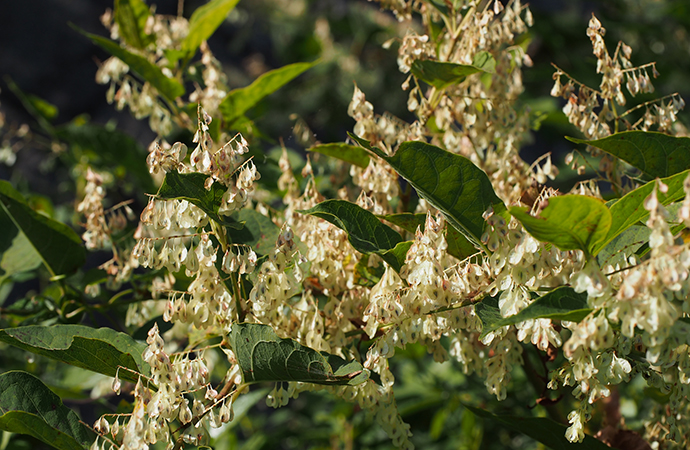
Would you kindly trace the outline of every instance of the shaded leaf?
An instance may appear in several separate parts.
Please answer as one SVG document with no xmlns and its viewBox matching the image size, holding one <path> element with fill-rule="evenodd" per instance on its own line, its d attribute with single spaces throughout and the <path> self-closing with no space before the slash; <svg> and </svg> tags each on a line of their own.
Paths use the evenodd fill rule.
<svg viewBox="0 0 690 450">
<path fill-rule="evenodd" d="M 399 272 L 405 263 L 406 257 L 409 250 L 413 243 L 413 241 L 405 241 L 399 243 L 392 249 L 386 251 L 382 253 L 377 253 L 397 272 Z"/>
<path fill-rule="evenodd" d="M 643 206 L 644 200 L 650 195 L 654 188 L 656 181 L 652 181 L 630 192 L 610 206 L 610 211 L 612 218 L 612 223 L 605 239 L 601 241 L 595 249 L 593 253 L 597 253 L 616 237 L 635 224 L 646 219 L 650 213 Z M 685 195 L 683 184 L 686 178 L 690 173 L 690 169 L 672 176 L 660 180 L 668 186 L 668 190 L 665 194 L 661 192 L 657 191 L 657 197 L 660 203 L 664 205 L 668 205 L 683 198 Z"/>
<path fill-rule="evenodd" d="M 52 276 L 68 274 L 84 264 L 86 252 L 80 238 L 72 229 L 65 225 L 36 212 L 28 206 L 21 195 L 6 181 L 0 179 L 0 222 L 6 224 L 12 222 L 14 228 L 4 228 L 2 233 L 20 240 L 12 242 L 12 246 L 16 244 L 25 247 L 28 241 L 32 249 L 45 265 Z M 28 267 L 35 263 L 35 255 L 22 255 L 14 253 L 24 261 L 14 261 L 10 264 L 23 268 Z M 23 234 L 23 238 L 16 237 Z M 3 253 L 3 264 L 5 256 Z"/>
<path fill-rule="evenodd" d="M 93 42 L 128 65 L 130 69 L 158 90 L 157 91 L 171 102 L 185 93 L 185 89 L 176 79 L 165 76 L 160 68 L 146 59 L 145 57 L 132 53 L 122 48 L 116 42 L 100 36 L 86 32 L 76 27 L 75 28 L 81 33 L 87 37 Z"/>
<path fill-rule="evenodd" d="M 492 207 L 495 214 L 507 216 L 506 207 L 494 191 L 488 176 L 468 159 L 423 142 L 403 142 L 393 156 L 389 156 L 380 149 L 371 146 L 369 142 L 350 133 L 350 137 L 369 150 L 386 161 L 415 188 L 419 195 L 444 214 L 448 222 L 464 235 L 476 248 L 485 249 L 480 239 L 486 227 L 486 223 L 482 216 L 488 208 Z"/>
<path fill-rule="evenodd" d="M 44 118 L 49 121 L 57 117 L 58 113 L 58 109 L 56 106 L 41 98 L 31 94 L 27 94 L 26 98 L 31 104 L 37 113 L 41 115 Z"/>
<path fill-rule="evenodd" d="M 317 61 L 312 63 L 295 63 L 264 73 L 248 86 L 243 88 L 235 89 L 228 93 L 221 103 L 219 109 L 222 114 L 223 118 L 227 123 L 232 124 L 265 97 L 276 91 L 284 85 L 318 63 Z"/>
<path fill-rule="evenodd" d="M 18 371 L 10 371 L 0 375 L 0 422 L 0 429 L 9 432 L 30 435 L 55 448 L 63 450 L 82 450 L 88 447 L 95 437 L 82 423 L 75 412 L 63 405 L 62 400 L 37 378 L 29 373 Z"/>
<path fill-rule="evenodd" d="M 484 72 L 493 72 L 495 69 L 495 61 L 489 52 L 479 52 L 475 57 L 472 65 L 465 65 L 453 63 L 428 60 L 415 60 L 411 67 L 412 74 L 417 78 L 439 89 L 463 82 L 467 76 L 475 73 Z"/>
<path fill-rule="evenodd" d="M 204 185 L 209 176 L 201 173 L 196 172 L 181 174 L 175 171 L 172 171 L 167 173 L 157 195 L 161 199 L 175 199 L 186 200 L 198 207 L 214 220 L 231 228 L 240 229 L 243 225 L 232 220 L 219 216 L 219 210 L 222 198 L 228 189 L 220 183 L 215 182 L 211 185 L 211 189 L 207 190 Z"/>
<path fill-rule="evenodd" d="M 625 131 L 597 140 L 590 141 L 569 137 L 565 137 L 570 141 L 581 144 L 586 144 L 600 149 L 623 160 L 653 178 L 661 178 L 670 176 L 686 170 L 690 169 L 690 138 L 670 136 L 659 132 Z"/>
<path fill-rule="evenodd" d="M 402 240 L 401 236 L 394 230 L 381 222 L 374 214 L 350 202 L 343 200 L 327 200 L 308 210 L 301 210 L 297 212 L 315 216 L 328 221 L 339 228 L 347 232 L 349 241 L 356 250 L 362 253 L 376 253 L 382 255 L 396 247 Z M 397 257 L 391 257 L 389 262 L 398 272 L 401 267 L 396 267 L 390 262 L 396 263 Z"/>
<path fill-rule="evenodd" d="M 207 40 L 223 22 L 231 10 L 235 7 L 239 0 L 212 0 L 196 9 L 189 20 L 189 31 L 182 43 L 182 50 L 186 53 L 188 58 L 191 58 L 203 41 Z"/>
<path fill-rule="evenodd" d="M 579 195 L 566 195 L 548 198 L 548 207 L 543 209 L 538 217 L 531 216 L 525 207 L 510 207 L 510 213 L 520 221 L 528 232 L 538 240 L 551 243 L 563 250 L 583 250 L 588 257 L 596 254 L 596 250 L 604 240 L 611 226 L 612 220 L 611 214 L 603 201 L 595 198 Z"/>
<path fill-rule="evenodd" d="M 477 416 L 495 421 L 512 430 L 526 435 L 549 447 L 554 450 L 570 449 L 575 450 L 611 450 L 607 445 L 591 436 L 587 435 L 581 443 L 571 443 L 565 438 L 566 426 L 547 418 L 503 415 L 499 415 L 493 414 L 483 409 L 464 404 L 464 406 Z"/>
<path fill-rule="evenodd" d="M 244 208 L 231 217 L 244 225 L 242 229 L 229 231 L 229 235 L 233 243 L 238 244 L 245 244 L 251 246 L 259 256 L 267 255 L 274 248 L 280 232 L 280 228 L 268 217 L 255 210 Z"/>
<path fill-rule="evenodd" d="M 150 190 L 154 189 L 154 184 L 147 167 L 144 162 L 148 152 L 135 140 L 127 134 L 115 129 L 111 129 L 97 124 L 84 124 L 70 123 L 55 128 L 55 135 L 62 140 L 73 146 L 77 146 L 83 151 L 93 152 L 95 157 L 90 159 L 95 166 L 110 170 L 114 166 L 123 166 L 128 173 L 132 173 L 145 189 Z"/>
<path fill-rule="evenodd" d="M 563 320 L 578 322 L 585 318 L 592 311 L 587 307 L 587 293 L 577 293 L 570 287 L 559 287 L 535 300 L 517 314 L 503 318 L 500 312 L 497 298 L 489 298 L 475 305 L 475 311 L 483 323 L 481 338 L 490 332 L 506 326 L 533 319 L 542 319 Z"/>
<path fill-rule="evenodd" d="M 477 250 L 467 238 L 452 226 L 446 226 L 447 253 L 461 260 L 477 253 Z M 411 233 L 416 233 L 417 227 L 421 227 L 422 232 L 424 231 L 426 219 L 426 214 L 398 213 L 400 214 L 391 214 L 381 217 L 381 218 L 402 228 Z"/>
<path fill-rule="evenodd" d="M 150 15 L 149 7 L 141 0 L 115 0 L 114 9 L 114 17 L 115 21 L 118 25 L 118 31 L 120 35 L 126 43 L 138 49 L 144 49 L 149 43 L 153 42 L 153 36 L 145 33 L 146 23 Z"/>
<path fill-rule="evenodd" d="M 293 340 L 279 338 L 270 326 L 244 323 L 232 325 L 230 340 L 232 348 L 243 373 L 245 383 L 268 381 L 277 382 L 299 381 L 325 385 L 358 385 L 368 380 L 369 372 L 357 360 L 348 362 L 338 356 L 320 352 L 304 346 Z"/>
<path fill-rule="evenodd" d="M 145 341 L 148 337 L 148 333 L 153 327 L 155 323 L 158 326 L 159 334 L 162 335 L 173 327 L 173 323 L 164 320 L 163 315 L 159 315 L 149 320 L 143 325 L 133 332 L 131 335 L 133 339 L 141 341 Z"/>
<path fill-rule="evenodd" d="M 648 227 L 641 225 L 633 225 L 617 236 L 598 252 L 597 256 L 597 260 L 600 268 L 610 264 L 614 267 L 618 265 L 621 267 L 627 265 L 627 259 L 630 255 L 634 254 L 644 245 L 648 242 L 651 231 Z"/>
<path fill-rule="evenodd" d="M 148 374 L 150 369 L 141 356 L 147 344 L 138 342 L 128 335 L 109 328 L 101 328 L 97 329 L 80 325 L 63 325 L 59 324 L 50 326 L 29 326 L 0 330 L 0 341 L 28 351 L 37 354 L 61 361 L 65 363 L 114 377 L 119 366 L 125 367 L 139 373 Z M 136 382 L 138 377 L 128 370 L 119 370 L 120 378 Z"/>
<path fill-rule="evenodd" d="M 0 235 L 0 284 L 7 278 L 17 274 L 35 269 L 41 265 L 42 261 L 40 256 L 25 234 L 20 232 L 4 209 L 0 207 L 0 230 L 4 230 Z"/>
<path fill-rule="evenodd" d="M 310 151 L 319 153 L 330 156 L 360 167 L 365 168 L 369 165 L 369 156 L 367 152 L 360 147 L 342 143 L 329 143 L 327 144 L 320 144 L 307 149 Z"/>
</svg>

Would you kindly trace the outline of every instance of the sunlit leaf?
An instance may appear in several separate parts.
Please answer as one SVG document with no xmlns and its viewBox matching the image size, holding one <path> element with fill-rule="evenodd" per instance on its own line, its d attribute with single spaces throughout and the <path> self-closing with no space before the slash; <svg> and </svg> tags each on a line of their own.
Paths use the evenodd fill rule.
<svg viewBox="0 0 690 450">
<path fill-rule="evenodd" d="M 467 239 L 467 238 L 452 226 L 447 226 L 446 231 L 447 253 L 461 260 L 462 260 L 474 254 L 478 251 Z M 402 228 L 411 233 L 415 233 L 419 226 L 423 233 L 425 227 L 426 215 L 424 214 L 401 213 L 397 214 L 391 214 L 383 216 L 381 218 Z"/>
<path fill-rule="evenodd" d="M 182 50 L 191 58 L 203 41 L 207 40 L 223 22 L 231 10 L 235 7 L 239 0 L 212 0 L 196 9 L 189 20 L 189 31 L 182 43 Z"/>
<path fill-rule="evenodd" d="M 609 446 L 587 434 L 581 443 L 571 443 L 566 439 L 565 434 L 567 427 L 564 425 L 547 418 L 539 417 L 530 417 L 493 414 L 483 409 L 475 407 L 465 404 L 464 406 L 478 416 L 483 418 L 492 420 L 497 422 L 509 429 L 526 435 L 554 450 L 570 449 L 575 450 L 612 450 Z"/>
<path fill-rule="evenodd" d="M 37 378 L 29 373 L 18 371 L 10 371 L 0 375 L 0 429 L 9 432 L 30 435 L 55 448 L 63 450 L 82 450 L 88 447 L 96 436 L 84 426 L 75 412 L 63 405 L 62 400 Z"/>
<path fill-rule="evenodd" d="M 114 7 L 114 19 L 118 26 L 118 32 L 127 44 L 138 49 L 143 49 L 150 43 L 154 41 L 154 36 L 145 33 L 146 23 L 150 15 L 149 7 L 141 0 L 115 0 Z"/>
<path fill-rule="evenodd" d="M 36 212 L 28 206 L 22 196 L 6 181 L 0 179 L 0 222 L 7 224 L 12 223 L 13 227 L 2 230 L 6 235 L 3 241 L 9 237 L 19 240 L 11 244 L 26 247 L 27 241 L 31 247 L 26 255 L 16 254 L 16 258 L 20 258 L 24 261 L 9 261 L 5 263 L 5 255 L 3 255 L 3 264 L 16 265 L 20 268 L 26 268 L 34 264 L 36 255 L 31 255 L 32 251 L 36 253 L 53 276 L 57 275 L 68 274 L 84 264 L 86 252 L 80 238 L 72 229 L 65 225 Z M 17 237 L 20 233 L 24 237 Z"/>
<path fill-rule="evenodd" d="M 651 177 L 668 177 L 683 171 L 690 169 L 690 138 L 670 136 L 659 132 L 625 131 L 597 140 L 590 141 L 568 137 L 570 141 L 581 144 L 586 144 L 600 149 L 623 160 Z"/>
<path fill-rule="evenodd" d="M 356 361 L 347 361 L 335 355 L 326 354 L 304 346 L 293 340 L 279 338 L 270 326 L 265 325 L 243 323 L 245 324 L 233 324 L 230 338 L 232 348 L 243 373 L 245 383 L 268 381 L 273 382 L 299 381 L 325 385 L 356 385 L 368 381 L 369 371 Z"/>
<path fill-rule="evenodd" d="M 58 108 L 54 105 L 43 99 L 34 95 L 29 94 L 26 96 L 28 100 L 39 114 L 49 121 L 56 118 L 58 114 Z"/>
<path fill-rule="evenodd" d="M 595 251 L 604 240 L 611 226 L 612 220 L 611 214 L 603 201 L 592 197 L 577 195 L 566 195 L 548 198 L 548 206 L 541 211 L 538 217 L 531 216 L 526 207 L 510 207 L 510 213 L 518 219 L 532 236 L 541 241 L 550 242 L 562 250 L 582 250 L 587 255 L 596 255 Z"/>
<path fill-rule="evenodd" d="M 327 200 L 308 210 L 302 210 L 298 212 L 315 216 L 328 221 L 339 228 L 347 232 L 349 241 L 356 250 L 362 253 L 375 253 L 383 255 L 397 246 L 402 240 L 401 236 L 394 230 L 380 221 L 374 214 L 353 203 L 342 200 Z M 390 259 L 393 264 L 398 264 L 399 260 L 395 257 Z M 398 272 L 400 268 L 393 266 Z"/>
<path fill-rule="evenodd" d="M 100 36 L 86 32 L 75 27 L 81 33 L 87 37 L 93 42 L 128 65 L 130 69 L 158 90 L 159 93 L 165 97 L 171 102 L 185 93 L 185 90 L 178 80 L 166 76 L 159 67 L 152 63 L 144 57 L 130 52 L 119 46 L 116 42 Z"/>
<path fill-rule="evenodd" d="M 612 218 L 612 223 L 605 239 L 600 242 L 594 250 L 593 254 L 596 254 L 610 242 L 627 229 L 639 222 L 644 220 L 648 217 L 649 213 L 643 206 L 645 199 L 650 195 L 654 188 L 656 181 L 652 181 L 630 192 L 610 206 L 610 211 Z M 660 203 L 664 205 L 668 205 L 683 198 L 685 195 L 683 184 L 685 180 L 690 173 L 690 169 L 672 176 L 660 180 L 668 186 L 668 190 L 665 194 L 657 190 L 657 197 Z"/>
<path fill-rule="evenodd" d="M 307 149 L 310 151 L 319 153 L 330 156 L 360 167 L 365 168 L 369 165 L 369 156 L 367 152 L 360 147 L 342 143 L 329 143 L 327 144 L 320 144 Z"/>
<path fill-rule="evenodd" d="M 651 231 L 647 226 L 639 225 L 633 225 L 617 236 L 599 251 L 597 255 L 597 260 L 600 267 L 608 265 L 624 267 L 628 264 L 627 259 L 630 255 L 634 254 L 644 245 L 648 242 Z"/>
<path fill-rule="evenodd" d="M 246 112 L 267 96 L 273 93 L 298 76 L 318 63 L 296 63 L 284 66 L 274 70 L 264 73 L 248 86 L 233 90 L 227 94 L 221 103 L 219 108 L 225 121 L 231 124 L 238 119 Z"/>
<path fill-rule="evenodd" d="M 444 214 L 448 222 L 464 235 L 475 247 L 485 249 L 480 239 L 487 225 L 482 215 L 489 207 L 493 208 L 494 213 L 507 217 L 506 207 L 494 191 L 488 176 L 468 159 L 423 142 L 403 142 L 394 155 L 390 157 L 380 149 L 371 146 L 369 142 L 350 133 L 350 137 L 369 150 L 386 161 L 415 188 L 419 195 Z"/>
<path fill-rule="evenodd" d="M 28 351 L 37 354 L 61 361 L 65 363 L 114 377 L 120 365 L 131 370 L 119 370 L 119 378 L 137 381 L 137 376 L 130 371 L 146 374 L 150 371 L 149 366 L 142 359 L 142 354 L 147 345 L 134 340 L 129 335 L 107 328 L 98 329 L 80 325 L 63 325 L 59 324 L 50 326 L 29 326 L 0 330 L 0 341 Z"/>
<path fill-rule="evenodd" d="M 573 322 L 579 322 L 592 311 L 588 309 L 586 293 L 577 293 L 570 287 L 559 287 L 540 297 L 518 313 L 509 317 L 503 318 L 498 307 L 497 298 L 489 298 L 475 305 L 475 310 L 483 325 L 481 336 L 482 338 L 487 334 L 502 327 L 533 319 L 567 320 Z"/>
<path fill-rule="evenodd" d="M 414 61 L 411 67 L 412 74 L 417 78 L 439 89 L 463 82 L 467 76 L 481 72 L 493 72 L 495 69 L 495 61 L 489 52 L 480 52 L 475 58 L 472 65 L 465 65 L 453 63 L 418 59 Z"/>
</svg>

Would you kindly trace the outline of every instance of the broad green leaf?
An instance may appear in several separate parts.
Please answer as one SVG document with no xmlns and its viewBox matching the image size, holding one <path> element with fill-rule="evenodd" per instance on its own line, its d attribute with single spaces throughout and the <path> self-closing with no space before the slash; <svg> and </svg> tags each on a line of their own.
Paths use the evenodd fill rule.
<svg viewBox="0 0 690 450">
<path fill-rule="evenodd" d="M 489 412 L 483 409 L 464 404 L 464 406 L 477 416 L 495 421 L 512 430 L 526 435 L 554 450 L 572 449 L 573 450 L 612 450 L 609 446 L 587 434 L 581 443 L 570 443 L 565 436 L 566 426 L 547 418 L 539 417 L 531 417 L 504 415 L 497 415 Z"/>
<path fill-rule="evenodd" d="M 597 140 L 590 141 L 568 137 L 566 138 L 573 142 L 593 146 L 619 158 L 652 177 L 668 177 L 683 171 L 690 169 L 690 138 L 684 137 L 676 137 L 657 132 L 631 131 L 625 131 Z"/>
<path fill-rule="evenodd" d="M 243 208 L 231 217 L 239 222 L 244 223 L 244 227 L 238 230 L 233 230 L 229 231 L 229 235 L 233 243 L 238 244 L 245 244 L 251 246 L 259 256 L 267 255 L 275 246 L 277 240 L 280 233 L 280 228 L 268 217 L 252 209 Z"/>
<path fill-rule="evenodd" d="M 28 351 L 37 354 L 61 361 L 65 363 L 114 377 L 119 366 L 147 375 L 150 369 L 141 356 L 147 345 L 134 340 L 127 334 L 121 333 L 109 328 L 101 328 L 97 329 L 80 325 L 58 325 L 49 326 L 29 326 L 0 330 L 0 341 Z M 132 381 L 137 381 L 137 376 L 129 370 L 119 370 L 120 378 Z"/>
<path fill-rule="evenodd" d="M 592 311 L 588 309 L 586 293 L 577 293 L 570 287 L 559 287 L 537 299 L 517 314 L 509 317 L 502 317 L 497 302 L 497 297 L 489 298 L 475 305 L 475 310 L 483 325 L 481 339 L 490 332 L 506 326 L 533 319 L 541 319 L 564 320 L 575 322 L 579 322 Z"/>
<path fill-rule="evenodd" d="M 311 63 L 295 63 L 264 73 L 248 86 L 233 90 L 227 94 L 221 103 L 219 108 L 225 121 L 230 124 L 234 122 L 265 97 L 276 91 L 284 85 L 304 72 L 314 66 L 317 62 Z"/>
<path fill-rule="evenodd" d="M 207 40 L 223 22 L 231 10 L 235 7 L 239 0 L 212 0 L 196 9 L 189 20 L 189 31 L 182 43 L 182 50 L 187 53 L 187 57 L 191 58 L 203 41 Z"/>
<path fill-rule="evenodd" d="M 307 149 L 310 151 L 319 153 L 330 156 L 360 167 L 365 168 L 369 165 L 370 158 L 367 152 L 360 147 L 342 143 L 329 143 L 327 144 L 320 144 Z"/>
<path fill-rule="evenodd" d="M 160 68 L 142 56 L 130 52 L 122 48 L 116 42 L 100 36 L 86 32 L 75 27 L 81 33 L 87 37 L 93 42 L 111 54 L 124 62 L 133 71 L 146 81 L 156 88 L 159 93 L 172 102 L 186 92 L 183 86 L 177 79 L 167 77 Z"/>
<path fill-rule="evenodd" d="M 119 34 L 127 44 L 138 49 L 144 49 L 147 45 L 153 41 L 153 36 L 145 33 L 146 23 L 150 15 L 149 7 L 141 0 L 115 0 L 114 9 L 114 17 L 115 21 L 118 25 Z"/>
<path fill-rule="evenodd" d="M 639 225 L 633 225 L 617 236 L 599 251 L 597 255 L 597 260 L 601 268 L 609 264 L 615 267 L 617 265 L 622 267 L 627 265 L 626 259 L 637 252 L 644 244 L 648 242 L 651 231 L 647 226 Z"/>
<path fill-rule="evenodd" d="M 73 146 L 77 147 L 83 152 L 90 152 L 94 153 L 89 159 L 95 167 L 111 170 L 113 166 L 123 166 L 127 172 L 133 174 L 145 189 L 150 190 L 154 189 L 154 184 L 144 161 L 147 155 L 146 151 L 138 142 L 128 135 L 116 129 L 112 129 L 96 124 L 78 124 L 73 122 L 56 128 L 54 133 L 57 137 Z"/>
<path fill-rule="evenodd" d="M 230 343 L 243 373 L 245 383 L 262 382 L 283 382 L 296 381 L 327 385 L 356 385 L 368 381 L 369 371 L 355 360 L 348 362 L 338 356 L 325 353 L 306 347 L 291 339 L 280 339 L 270 326 L 258 324 L 241 323 L 232 325 Z"/>
<path fill-rule="evenodd" d="M 486 223 L 482 216 L 488 208 L 492 207 L 495 214 L 507 217 L 506 207 L 494 191 L 488 176 L 468 159 L 423 142 L 403 142 L 393 156 L 389 156 L 380 149 L 371 146 L 369 142 L 350 133 L 351 138 L 370 151 L 386 161 L 415 188 L 419 195 L 444 214 L 448 222 L 464 235 L 476 248 L 485 249 L 480 239 L 486 227 Z"/>
<path fill-rule="evenodd" d="M 21 195 L 6 181 L 0 179 L 0 223 L 7 224 L 12 221 L 13 227 L 3 229 L 3 234 L 19 240 L 12 243 L 26 248 L 27 240 L 31 247 L 26 255 L 14 254 L 23 261 L 8 261 L 9 266 L 16 265 L 21 268 L 30 267 L 35 261 L 35 255 L 31 255 L 32 250 L 38 255 L 52 276 L 67 274 L 82 266 L 85 260 L 86 253 L 80 238 L 72 229 L 65 225 L 36 212 L 30 208 Z M 17 237 L 20 233 L 24 238 Z M 3 254 L 3 265 L 5 258 Z"/>
<path fill-rule="evenodd" d="M 203 184 L 210 176 L 196 172 L 183 174 L 173 171 L 167 173 L 157 195 L 161 199 L 181 199 L 186 200 L 200 208 L 211 218 L 217 222 L 233 228 L 240 228 L 243 226 L 238 223 L 220 216 L 218 211 L 220 207 L 222 198 L 228 189 L 220 183 L 214 182 L 208 191 Z"/>
<path fill-rule="evenodd" d="M 66 450 L 82 450 L 88 447 L 96 436 L 84 426 L 75 412 L 63 405 L 62 400 L 37 378 L 29 373 L 18 371 L 10 371 L 0 375 L 0 429 L 9 432 L 30 435 L 57 449 Z"/>
<path fill-rule="evenodd" d="M 401 236 L 394 230 L 380 221 L 374 214 L 354 204 L 344 200 L 327 200 L 308 210 L 301 210 L 297 212 L 315 216 L 325 220 L 340 228 L 348 233 L 348 239 L 354 248 L 361 253 L 376 253 L 382 255 L 396 247 L 402 240 Z M 392 262 L 396 263 L 397 258 L 389 258 Z M 400 270 L 392 264 L 396 271 Z"/>
<path fill-rule="evenodd" d="M 541 241 L 550 242 L 562 250 L 583 250 L 587 256 L 596 255 L 596 250 L 605 239 L 612 222 L 611 214 L 603 201 L 592 197 L 577 195 L 566 195 L 548 198 L 548 207 L 543 209 L 538 217 L 531 216 L 526 207 L 510 207 L 510 213 L 518 219 L 532 236 Z"/>
<path fill-rule="evenodd" d="M 452 226 L 447 226 L 446 231 L 446 239 L 448 246 L 447 253 L 461 260 L 478 252 L 477 249 L 468 241 L 466 237 L 459 232 Z M 401 213 L 382 216 L 381 218 L 402 228 L 411 233 L 415 233 L 419 226 L 423 232 L 425 227 L 426 215 L 424 214 Z"/>
<path fill-rule="evenodd" d="M 411 67 L 412 74 L 417 78 L 439 89 L 463 82 L 467 76 L 481 72 L 494 72 L 495 68 L 495 61 L 489 52 L 480 52 L 475 58 L 472 65 L 465 65 L 453 63 L 428 60 L 415 60 Z"/>
<path fill-rule="evenodd" d="M 7 278 L 17 274 L 35 269 L 41 265 L 42 261 L 40 256 L 27 237 L 24 233 L 20 233 L 18 228 L 14 224 L 11 218 L 6 214 L 4 209 L 0 209 L 0 230 L 4 230 L 0 235 L 0 285 Z"/>
<path fill-rule="evenodd" d="M 402 267 L 405 263 L 406 257 L 409 250 L 413 243 L 413 241 L 405 241 L 399 243 L 392 249 L 386 251 L 382 253 L 377 253 L 398 273 Z"/>
<path fill-rule="evenodd" d="M 605 238 L 594 250 L 595 255 L 610 242 L 627 229 L 639 222 L 644 220 L 648 217 L 649 213 L 643 206 L 644 200 L 650 195 L 654 188 L 656 181 L 652 181 L 630 192 L 610 206 L 610 211 L 612 218 L 612 223 L 608 232 Z M 683 184 L 688 175 L 690 175 L 690 169 L 672 176 L 660 180 L 668 186 L 668 190 L 665 194 L 657 190 L 657 197 L 660 203 L 664 205 L 668 205 L 683 198 L 685 195 Z"/>
</svg>

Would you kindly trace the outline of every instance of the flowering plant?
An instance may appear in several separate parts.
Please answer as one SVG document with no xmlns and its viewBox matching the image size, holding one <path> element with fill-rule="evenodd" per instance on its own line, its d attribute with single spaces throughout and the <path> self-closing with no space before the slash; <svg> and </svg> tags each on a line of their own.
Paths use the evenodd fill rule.
<svg viewBox="0 0 690 450">
<path fill-rule="evenodd" d="M 213 0 L 197 9 L 189 19 L 158 15 L 140 0 L 120 0 L 101 18 L 112 39 L 82 33 L 112 55 L 99 68 L 96 81 L 108 85 L 107 101 L 148 121 L 157 136 L 145 156 L 148 201 L 137 218 L 130 200 L 106 208 L 110 174 L 81 162 L 82 196 L 76 208 L 85 229 L 80 239 L 68 226 L 35 212 L 10 183 L 0 182 L 1 217 L 13 232 L 2 254 L 11 276 L 45 266 L 50 280 L 42 294 L 4 307 L 0 342 L 103 375 L 123 403 L 87 426 L 41 380 L 24 370 L 0 374 L 0 429 L 30 435 L 57 448 L 175 449 L 219 445 L 220 432 L 237 423 L 236 410 L 265 396 L 268 407 L 281 408 L 304 393 L 324 391 L 367 412 L 397 448 L 413 448 L 414 437 L 399 408 L 394 354 L 424 348 L 437 363 L 453 361 L 452 372 L 480 380 L 488 394 L 503 402 L 511 396 L 511 381 L 532 385 L 535 416 L 520 419 L 487 411 L 483 395 L 454 397 L 455 405 L 552 446 L 620 447 L 631 440 L 640 448 L 687 448 L 690 374 L 689 250 L 684 238 L 690 219 L 690 160 L 685 132 L 675 121 L 684 101 L 677 93 L 625 110 L 624 81 L 630 96 L 653 91 L 654 64 L 633 67 L 630 47 L 622 43 L 609 55 L 601 22 L 593 15 L 587 28 L 602 79 L 598 89 L 585 86 L 556 66 L 551 96 L 567 99 L 563 112 L 586 139 L 568 138 L 585 150 L 568 155 L 565 162 L 584 175 L 597 159 L 594 176 L 565 192 L 544 185 L 560 173 L 548 153 L 529 165 L 519 155 L 534 119 L 519 103 L 523 67 L 533 64 L 520 38 L 534 22 L 529 7 L 518 1 L 380 1 L 400 20 L 419 24 L 383 46 L 398 45 L 397 60 L 412 121 L 378 113 L 357 85 L 347 112 L 356 122 L 346 142 L 314 144 L 299 175 L 285 145 L 274 162 L 275 185 L 262 181 L 263 154 L 252 149 L 261 135 L 246 113 L 262 99 L 319 63 L 296 63 L 266 72 L 245 88 L 230 90 L 221 65 L 206 42 L 238 1 Z M 615 405 L 639 379 L 657 399 L 636 431 L 628 430 Z M 92 131 L 74 125 L 50 129 L 52 139 L 75 142 Z M 86 248 L 110 250 L 113 257 L 92 271 L 83 271 Z M 103 314 L 126 305 L 125 327 L 98 328 Z M 334 181 L 330 200 L 318 190 L 324 172 Z M 605 202 L 599 186 L 610 183 L 612 195 Z M 101 382 L 92 389 L 93 397 L 104 396 Z M 600 427 L 586 428 L 598 413 Z M 191 139 L 167 140 L 186 131 Z"/>
</svg>

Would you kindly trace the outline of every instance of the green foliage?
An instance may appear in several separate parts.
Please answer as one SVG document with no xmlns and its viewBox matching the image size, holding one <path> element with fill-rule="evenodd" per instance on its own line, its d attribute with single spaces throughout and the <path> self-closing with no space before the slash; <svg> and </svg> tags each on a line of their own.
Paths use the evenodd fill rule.
<svg viewBox="0 0 690 450">
<path fill-rule="evenodd" d="M 536 299 L 528 306 L 513 316 L 503 317 L 500 312 L 496 298 L 488 298 L 475 306 L 475 310 L 482 322 L 482 337 L 500 328 L 529 320 L 539 319 L 565 320 L 578 323 L 592 311 L 587 305 L 587 295 L 579 294 L 569 287 L 560 287 Z"/>
<path fill-rule="evenodd" d="M 13 249 L 15 256 L 12 260 L 5 261 L 3 256 L 3 263 L 8 265 L 1 268 L 5 271 L 16 272 L 33 269 L 38 258 L 41 260 L 52 276 L 65 275 L 75 270 L 83 264 L 85 259 L 85 251 L 80 239 L 71 228 L 34 211 L 8 182 L 0 180 L 0 223 L 5 224 L 3 242 L 3 250 Z"/>
<path fill-rule="evenodd" d="M 94 437 L 87 428 L 83 426 L 75 412 L 63 405 L 62 400 L 37 378 L 29 373 L 17 371 L 11 371 L 0 374 L 0 429 L 9 432 L 15 433 L 28 434 L 59 450 L 81 450 L 89 447 Z"/>
<path fill-rule="evenodd" d="M 411 67 L 411 71 L 414 76 L 419 79 L 438 89 L 443 89 L 455 84 L 463 82 L 467 76 L 480 72 L 491 73 L 495 71 L 495 61 L 489 52 L 478 52 L 474 60 L 472 65 L 466 65 L 428 60 L 415 60 Z"/>
<path fill-rule="evenodd" d="M 196 9 L 189 20 L 189 31 L 182 44 L 182 51 L 187 53 L 187 58 L 191 58 L 203 41 L 206 41 L 217 29 L 240 0 L 212 0 Z"/>
<path fill-rule="evenodd" d="M 589 145 L 600 149 L 628 163 L 650 177 L 665 178 L 690 169 L 690 138 L 670 136 L 662 133 L 637 131 L 627 131 L 612 135 L 602 139 L 589 141 L 567 137 L 572 142 Z"/>
<path fill-rule="evenodd" d="M 530 234 L 539 240 L 552 243 L 562 250 L 582 250 L 588 257 L 596 254 L 595 249 L 600 248 L 611 226 L 612 216 L 609 210 L 601 200 L 591 197 L 572 195 L 565 195 L 549 199 L 547 207 L 543 209 L 538 217 L 531 216 L 525 208 L 514 207 L 510 209 L 510 213 L 519 220 Z"/>
<path fill-rule="evenodd" d="M 119 372 L 119 377 L 132 381 L 138 381 L 137 373 L 147 374 L 150 370 L 141 358 L 145 345 L 134 340 L 126 334 L 117 332 L 110 328 L 101 328 L 97 329 L 81 325 L 54 325 L 50 326 L 29 326 L 0 330 L 0 341 L 39 355 L 45 356 L 72 365 L 113 377 Z M 119 366 L 125 369 L 119 371 Z"/>
<path fill-rule="evenodd" d="M 119 27 L 119 31 L 124 41 L 131 46 L 138 49 L 142 49 L 153 42 L 154 36 L 146 33 L 146 23 L 150 16 L 149 9 L 146 3 L 141 0 L 115 0 L 114 11 L 114 18 Z"/>
<path fill-rule="evenodd" d="M 241 367 L 246 383 L 266 381 L 282 382 L 297 381 L 328 385 L 355 385 L 367 382 L 370 373 L 357 361 L 348 362 L 336 355 L 325 354 L 304 346 L 293 340 L 279 338 L 271 327 L 264 324 L 233 324 L 230 343 Z"/>
<path fill-rule="evenodd" d="M 349 136 L 361 145 L 390 164 L 393 168 L 415 188 L 418 194 L 443 213 L 451 224 L 478 248 L 485 248 L 480 239 L 486 227 L 486 223 L 482 216 L 490 206 L 498 216 L 506 213 L 506 207 L 495 193 L 490 181 L 485 173 L 466 158 L 448 152 L 438 147 L 421 142 L 406 142 L 401 145 L 393 156 L 388 156 L 381 150 L 353 135 Z"/>
<path fill-rule="evenodd" d="M 320 144 L 309 148 L 309 151 L 319 153 L 336 158 L 345 162 L 359 167 L 366 168 L 369 164 L 370 158 L 366 151 L 362 149 L 362 147 L 341 143 L 330 143 L 328 144 Z"/>
</svg>

